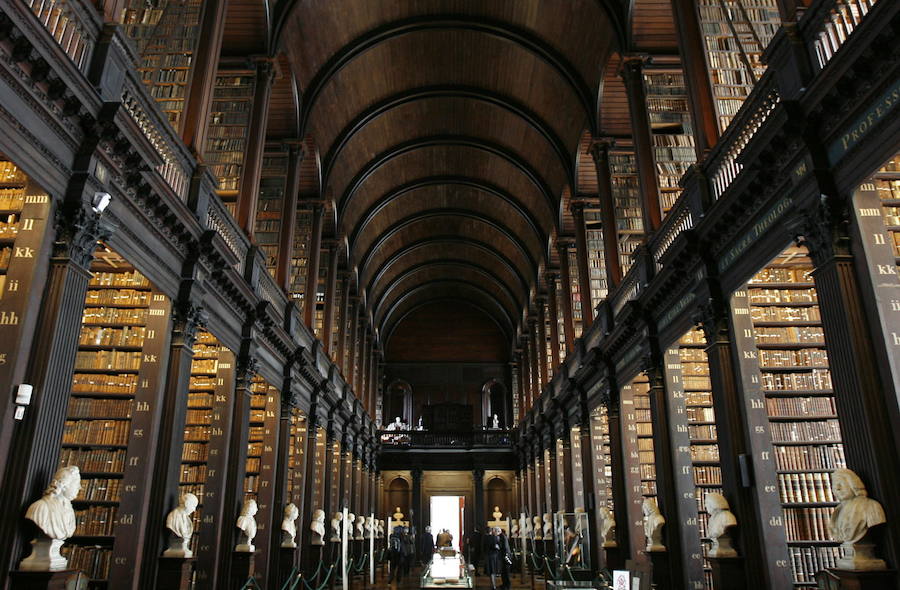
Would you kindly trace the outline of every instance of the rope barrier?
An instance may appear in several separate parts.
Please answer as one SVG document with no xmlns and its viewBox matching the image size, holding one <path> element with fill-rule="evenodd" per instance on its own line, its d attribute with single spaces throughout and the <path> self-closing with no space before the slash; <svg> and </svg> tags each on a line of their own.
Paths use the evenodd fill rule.
<svg viewBox="0 0 900 590">
<path fill-rule="evenodd" d="M 300 577 L 299 580 L 303 582 L 303 584 L 307 590 L 324 590 L 327 586 L 331 576 L 334 573 L 335 565 L 333 564 L 329 566 L 328 572 L 325 577 L 322 583 L 318 586 L 314 587 L 307 582 L 305 578 Z M 296 581 L 295 584 L 288 590 L 294 590 L 296 587 Z"/>
<path fill-rule="evenodd" d="M 240 590 L 262 590 L 258 584 L 253 576 L 250 576 L 246 582 L 242 586 Z"/>
</svg>

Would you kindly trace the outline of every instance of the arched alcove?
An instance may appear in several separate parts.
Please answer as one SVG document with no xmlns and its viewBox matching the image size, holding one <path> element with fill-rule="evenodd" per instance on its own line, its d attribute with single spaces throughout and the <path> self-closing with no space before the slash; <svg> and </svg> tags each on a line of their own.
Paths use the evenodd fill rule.
<svg viewBox="0 0 900 590">
<path fill-rule="evenodd" d="M 508 420 L 508 415 L 509 397 L 507 388 L 503 383 L 496 379 L 489 379 L 482 387 L 482 412 L 483 424 L 488 427 L 492 426 L 493 422 L 493 417 L 496 413 L 498 419 L 499 428 L 505 428 L 509 427 Z"/>
</svg>

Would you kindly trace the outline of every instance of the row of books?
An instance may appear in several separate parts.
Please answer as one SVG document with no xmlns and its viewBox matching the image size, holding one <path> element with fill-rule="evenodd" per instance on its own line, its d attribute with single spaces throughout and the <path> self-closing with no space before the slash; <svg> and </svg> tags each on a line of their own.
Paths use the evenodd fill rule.
<svg viewBox="0 0 900 590">
<path fill-rule="evenodd" d="M 23 184 L 27 182 L 27 176 L 13 163 L 7 160 L 2 160 L 0 163 L 0 182 L 9 184 L 10 183 L 16 183 Z"/>
<path fill-rule="evenodd" d="M 779 373 L 763 373 L 761 381 L 764 390 L 768 391 L 803 390 L 831 390 L 832 386 L 832 382 L 830 372 L 826 369 L 813 369 L 811 372 L 787 374 Z"/>
<path fill-rule="evenodd" d="M 807 267 L 801 267 L 791 268 L 772 266 L 774 267 L 767 267 L 754 275 L 752 281 L 754 284 L 761 283 L 813 283 L 813 278 L 811 272 Z"/>
<path fill-rule="evenodd" d="M 217 359 L 204 359 L 195 359 L 195 362 L 192 366 L 192 371 L 209 374 L 211 375 L 216 373 L 218 368 L 218 363 Z"/>
<path fill-rule="evenodd" d="M 208 458 L 208 444 L 205 442 L 184 442 L 182 452 L 182 461 L 206 461 Z"/>
<path fill-rule="evenodd" d="M 694 461 L 719 461 L 719 450 L 717 444 L 691 444 L 690 448 L 691 460 Z"/>
<path fill-rule="evenodd" d="M 68 409 L 68 416 L 71 418 L 114 417 L 119 418 L 130 418 L 132 413 L 132 400 L 116 400 L 81 397 L 79 398 L 70 398 Z"/>
<path fill-rule="evenodd" d="M 822 420 L 802 422 L 770 423 L 770 429 L 773 442 L 800 442 L 837 441 L 841 440 L 839 422 L 835 419 Z"/>
<path fill-rule="evenodd" d="M 778 416 L 799 416 L 797 417 L 809 416 L 813 417 L 820 416 L 832 416 L 837 414 L 834 398 L 830 397 L 790 397 L 788 398 L 766 398 L 766 405 L 769 415 Z"/>
<path fill-rule="evenodd" d="M 88 285 L 92 287 L 98 286 L 107 287 L 128 287 L 137 288 L 150 286 L 149 280 L 143 275 L 136 270 L 131 272 L 93 272 Z"/>
<path fill-rule="evenodd" d="M 120 371 L 127 370 L 136 370 L 140 368 L 142 356 L 140 352 L 130 352 L 114 350 L 85 351 L 81 350 L 76 353 L 75 364 L 75 370 L 93 369 L 116 370 Z"/>
<path fill-rule="evenodd" d="M 788 541 L 801 541 L 805 540 L 820 541 L 826 541 L 831 540 L 828 524 L 833 509 L 829 507 L 817 507 L 813 508 L 784 508 L 785 526 Z"/>
<path fill-rule="evenodd" d="M 83 313 L 82 324 L 118 324 L 141 325 L 146 323 L 147 313 L 147 308 L 126 308 L 104 307 L 86 307 Z"/>
<path fill-rule="evenodd" d="M 4 271 L 8 269 L 11 259 L 13 250 L 12 247 L 4 247 L 0 249 L 0 270 Z"/>
<path fill-rule="evenodd" d="M 73 377 L 73 381 L 72 392 L 77 393 L 131 394 L 135 393 L 137 385 L 137 375 L 133 374 L 108 375 L 86 374 L 80 374 L 76 373 Z"/>
<path fill-rule="evenodd" d="M 699 485 L 714 484 L 721 484 L 721 468 L 718 466 L 699 465 L 694 467 L 693 471 L 695 484 Z"/>
<path fill-rule="evenodd" d="M 821 318 L 818 306 L 791 307 L 769 306 L 764 307 L 752 307 L 751 312 L 752 319 L 756 321 L 781 322 L 819 322 Z"/>
<path fill-rule="evenodd" d="M 86 326 L 82 328 L 79 339 L 79 344 L 83 346 L 126 346 L 133 347 L 142 346 L 146 329 L 142 326 L 130 326 L 121 328 L 101 327 L 90 327 Z"/>
<path fill-rule="evenodd" d="M 815 577 L 816 573 L 826 568 L 837 568 L 837 560 L 842 556 L 840 547 L 820 546 L 814 547 L 789 547 L 788 549 L 794 575 L 794 583 L 800 584 L 805 583 L 816 584 Z"/>
<path fill-rule="evenodd" d="M 181 465 L 181 472 L 180 481 L 185 482 L 189 482 L 206 481 L 207 475 L 207 465 L 203 464 L 204 465 Z"/>
<path fill-rule="evenodd" d="M 774 452 L 776 468 L 783 471 L 796 470 L 832 470 L 845 467 L 846 463 L 842 444 L 831 444 L 829 445 L 820 445 L 776 446 Z"/>
<path fill-rule="evenodd" d="M 120 495 L 120 491 L 121 479 L 99 478 L 83 480 L 76 500 L 106 501 L 119 501 Z"/>
<path fill-rule="evenodd" d="M 686 389 L 696 389 L 709 390 L 711 387 L 711 383 L 708 376 L 700 375 L 688 375 L 683 378 L 683 384 Z"/>
<path fill-rule="evenodd" d="M 689 424 L 688 427 L 689 436 L 691 440 L 711 440 L 717 438 L 716 426 L 712 424 L 708 425 L 699 425 Z"/>
<path fill-rule="evenodd" d="M 827 351 L 822 348 L 803 348 L 805 349 L 787 350 L 759 350 L 759 359 L 761 367 L 765 368 L 780 367 L 790 367 L 827 366 L 828 362 L 828 358 Z"/>
<path fill-rule="evenodd" d="M 710 391 L 689 391 L 685 393 L 686 404 L 690 406 L 712 406 L 712 395 Z"/>
<path fill-rule="evenodd" d="M 117 508 L 113 506 L 92 506 L 86 509 L 75 511 L 76 521 L 75 536 L 112 536 L 115 525 L 117 512 Z"/>
<path fill-rule="evenodd" d="M 782 473 L 778 474 L 780 496 L 783 503 L 804 503 L 835 502 L 831 486 L 831 473 L 816 471 L 805 473 Z"/>
<path fill-rule="evenodd" d="M 190 389 L 194 390 L 199 389 L 212 389 L 216 387 L 216 379 L 207 375 L 202 376 L 191 376 L 189 384 Z M 210 403 L 206 404 L 202 404 L 202 407 L 208 407 L 212 405 L 212 398 L 211 395 L 208 399 Z M 192 399 L 201 399 L 201 394 L 197 394 L 198 397 Z M 195 407 L 201 407 L 199 405 Z"/>
<path fill-rule="evenodd" d="M 210 424 L 212 416 L 212 411 L 209 409 L 188 409 L 186 416 L 186 424 L 191 425 L 201 425 Z"/>
<path fill-rule="evenodd" d="M 814 288 L 799 288 L 793 289 L 777 288 L 773 289 L 763 288 L 751 288 L 748 294 L 751 303 L 817 303 L 817 296 Z"/>
<path fill-rule="evenodd" d="M 183 99 L 185 95 L 185 85 L 167 84 L 169 85 L 155 85 L 150 88 L 150 93 L 153 98 L 160 99 Z"/>
<path fill-rule="evenodd" d="M 125 450 L 95 449 L 91 450 L 64 448 L 60 451 L 59 467 L 73 465 L 78 466 L 83 473 L 119 473 L 123 471 L 125 462 Z"/>
<path fill-rule="evenodd" d="M 103 579 L 107 578 L 112 553 L 111 549 L 107 548 L 92 546 L 66 545 L 61 550 L 62 555 L 66 557 L 68 561 L 68 568 L 85 572 L 92 579 Z"/>
<path fill-rule="evenodd" d="M 184 440 L 188 442 L 207 442 L 211 434 L 211 426 L 207 425 L 190 425 L 185 427 L 184 434 Z"/>
<path fill-rule="evenodd" d="M 686 415 L 688 422 L 715 422 L 715 417 L 713 409 L 709 407 L 686 407 Z"/>
<path fill-rule="evenodd" d="M 0 188 L 0 210 L 9 211 L 21 211 L 24 205 L 24 188 Z"/>
<path fill-rule="evenodd" d="M 66 420 L 62 440 L 63 444 L 74 444 L 123 445 L 127 444 L 130 422 L 118 420 Z"/>
<path fill-rule="evenodd" d="M 19 230 L 19 222 L 17 214 L 11 214 L 6 216 L 6 220 L 0 220 L 0 239 L 14 239 L 17 237 Z"/>
</svg>

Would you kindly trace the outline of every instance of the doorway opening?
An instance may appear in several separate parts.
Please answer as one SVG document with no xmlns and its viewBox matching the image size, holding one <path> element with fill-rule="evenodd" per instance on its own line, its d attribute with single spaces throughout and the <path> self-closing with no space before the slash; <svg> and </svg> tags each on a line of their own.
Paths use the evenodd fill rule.
<svg viewBox="0 0 900 590">
<path fill-rule="evenodd" d="M 458 551 L 461 551 L 461 536 L 463 529 L 465 501 L 465 496 L 432 496 L 430 500 L 431 530 L 436 542 L 440 533 L 446 529 L 452 537 L 451 546 Z"/>
</svg>

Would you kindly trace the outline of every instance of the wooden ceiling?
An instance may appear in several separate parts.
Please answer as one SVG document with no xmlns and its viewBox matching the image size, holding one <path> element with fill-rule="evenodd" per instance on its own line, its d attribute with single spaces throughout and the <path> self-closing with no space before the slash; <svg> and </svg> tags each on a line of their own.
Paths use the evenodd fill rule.
<svg viewBox="0 0 900 590">
<path fill-rule="evenodd" d="M 304 160 L 304 198 L 318 195 L 333 206 L 333 234 L 348 241 L 347 256 L 383 342 L 400 321 L 420 307 L 440 302 L 461 302 L 489 315 L 512 343 L 539 283 L 539 271 L 558 262 L 553 240 L 572 232 L 567 195 L 596 191 L 596 178 L 588 151 L 592 137 L 627 131 L 628 110 L 616 68 L 622 48 L 671 52 L 676 47 L 668 0 L 403 0 L 279 0 L 270 7 L 258 0 L 230 1 L 229 10 L 245 21 L 272 18 L 272 35 L 254 35 L 230 26 L 224 42 L 240 48 L 269 43 L 284 55 L 282 65 L 293 73 L 291 83 L 276 81 L 269 121 L 269 137 L 303 137 L 317 157 Z"/>
</svg>

